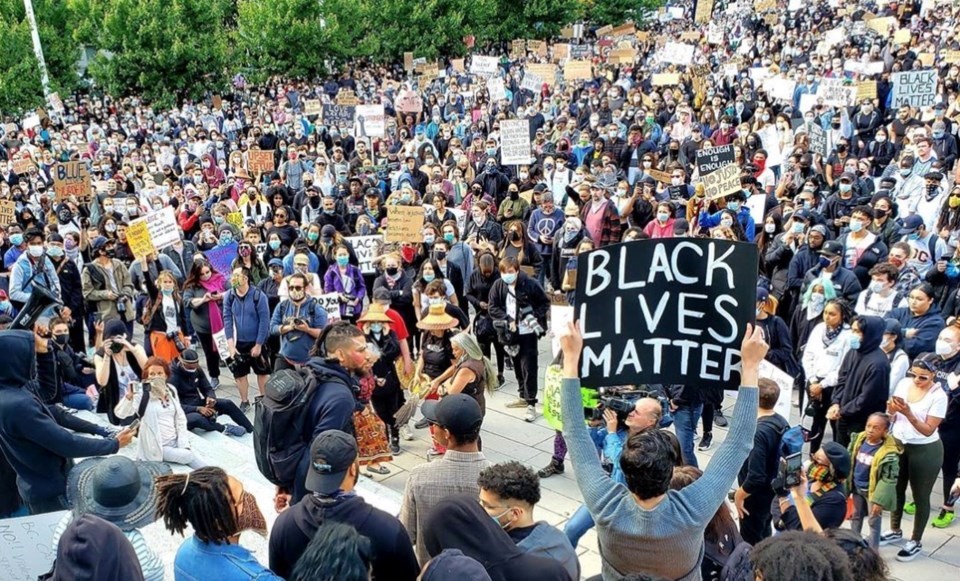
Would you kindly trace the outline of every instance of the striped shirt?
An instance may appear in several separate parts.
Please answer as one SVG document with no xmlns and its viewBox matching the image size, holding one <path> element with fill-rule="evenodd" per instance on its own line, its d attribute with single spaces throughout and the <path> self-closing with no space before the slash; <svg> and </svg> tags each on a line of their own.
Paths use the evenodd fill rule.
<svg viewBox="0 0 960 581">
<path fill-rule="evenodd" d="M 124 530 L 123 533 L 130 542 L 135 551 L 142 570 L 145 581 L 164 581 L 164 566 L 158 555 L 150 548 L 139 530 L 134 529 L 128 531 Z M 74 512 L 70 510 L 61 520 L 55 530 L 52 543 L 55 555 L 60 538 L 74 517 Z"/>
</svg>

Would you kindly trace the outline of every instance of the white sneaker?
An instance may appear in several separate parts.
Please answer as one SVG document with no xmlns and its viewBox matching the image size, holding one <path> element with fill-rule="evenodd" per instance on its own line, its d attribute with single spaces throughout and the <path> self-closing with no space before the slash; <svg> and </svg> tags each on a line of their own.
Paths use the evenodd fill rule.
<svg viewBox="0 0 960 581">
<path fill-rule="evenodd" d="M 914 540 L 910 540 L 905 545 L 897 554 L 896 559 L 902 562 L 908 562 L 913 560 L 921 553 L 922 547 L 921 543 Z"/>
<path fill-rule="evenodd" d="M 405 424 L 399 427 L 399 434 L 402 439 L 406 441 L 411 441 L 415 439 L 407 424 Z"/>
<path fill-rule="evenodd" d="M 523 419 L 527 422 L 534 422 L 537 416 L 536 407 L 533 405 L 531 405 L 526 408 L 526 412 Z"/>
</svg>

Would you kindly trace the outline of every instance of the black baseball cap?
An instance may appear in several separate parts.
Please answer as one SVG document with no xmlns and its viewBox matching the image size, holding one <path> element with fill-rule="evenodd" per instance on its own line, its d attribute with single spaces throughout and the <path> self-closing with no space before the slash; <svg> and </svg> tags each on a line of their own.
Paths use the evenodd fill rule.
<svg viewBox="0 0 960 581">
<path fill-rule="evenodd" d="M 844 253 L 844 248 L 842 244 L 838 241 L 834 240 L 829 240 L 824 243 L 820 252 L 821 255 L 832 256 L 842 256 Z"/>
<path fill-rule="evenodd" d="M 452 394 L 444 397 L 439 401 L 427 401 L 423 403 L 421 408 L 424 418 L 431 423 L 447 429 L 455 436 L 463 436 L 472 433 L 483 420 L 482 410 L 477 402 L 472 396 L 462 394 Z"/>
<path fill-rule="evenodd" d="M 320 434 L 313 440 L 310 450 L 310 465 L 305 482 L 305 488 L 310 491 L 324 495 L 332 495 L 338 491 L 348 470 L 354 463 L 358 456 L 358 448 L 355 438 L 340 430 L 329 430 Z"/>
</svg>

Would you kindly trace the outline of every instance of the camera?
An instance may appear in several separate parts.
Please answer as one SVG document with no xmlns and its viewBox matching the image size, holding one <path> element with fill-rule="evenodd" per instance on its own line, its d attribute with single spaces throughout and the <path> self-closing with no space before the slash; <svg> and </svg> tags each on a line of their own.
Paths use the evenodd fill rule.
<svg viewBox="0 0 960 581">
<path fill-rule="evenodd" d="M 178 332 L 167 332 L 166 335 L 167 338 L 172 341 L 179 352 L 183 352 L 186 348 L 180 337 Z"/>
<path fill-rule="evenodd" d="M 546 331 L 534 315 L 532 307 L 527 306 L 520 309 L 518 313 L 518 318 L 519 324 L 525 324 L 533 330 L 539 337 L 543 337 L 546 333 Z"/>
<path fill-rule="evenodd" d="M 617 414 L 618 422 L 623 423 L 627 417 L 634 409 L 637 401 L 643 398 L 651 398 L 657 400 L 661 407 L 661 417 L 658 428 L 669 428 L 674 422 L 669 400 L 657 388 L 645 389 L 632 386 L 613 386 L 598 388 L 598 402 L 596 406 L 585 410 L 586 419 L 593 421 L 603 421 L 603 410 L 610 409 Z"/>
</svg>

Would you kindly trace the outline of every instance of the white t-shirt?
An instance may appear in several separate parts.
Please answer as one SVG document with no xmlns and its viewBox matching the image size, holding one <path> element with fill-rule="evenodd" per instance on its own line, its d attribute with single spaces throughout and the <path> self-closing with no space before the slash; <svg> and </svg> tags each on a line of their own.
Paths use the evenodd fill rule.
<svg viewBox="0 0 960 581">
<path fill-rule="evenodd" d="M 893 395 L 903 398 L 909 405 L 912 412 L 919 420 L 924 421 L 929 417 L 944 418 L 947 412 L 948 400 L 946 394 L 938 384 L 934 384 L 920 401 L 914 402 L 909 401 L 908 396 L 910 387 L 913 382 L 913 378 L 905 377 L 896 387 Z M 893 417 L 894 422 L 891 434 L 902 443 L 915 445 L 932 443 L 939 440 L 938 430 L 929 436 L 925 436 L 918 432 L 903 414 L 897 413 Z"/>
<path fill-rule="evenodd" d="M 158 424 L 159 434 L 159 439 L 162 446 L 177 447 L 176 410 L 173 408 L 178 404 L 171 398 L 167 400 L 165 407 L 159 399 L 151 399 L 149 405 L 155 407 L 157 411 L 156 415 Z"/>
</svg>

